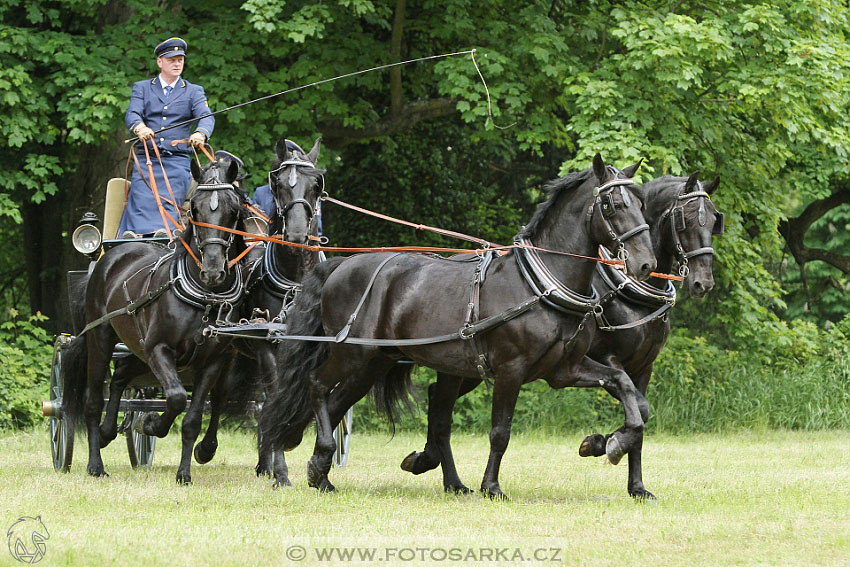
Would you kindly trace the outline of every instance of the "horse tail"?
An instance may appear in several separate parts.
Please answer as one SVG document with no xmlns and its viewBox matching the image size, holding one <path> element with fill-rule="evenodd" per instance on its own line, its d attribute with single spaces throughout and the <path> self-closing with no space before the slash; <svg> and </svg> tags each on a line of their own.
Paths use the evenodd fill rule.
<svg viewBox="0 0 850 567">
<path fill-rule="evenodd" d="M 61 347 L 61 363 L 60 378 L 63 388 L 63 398 L 62 405 L 65 418 L 75 424 L 82 424 L 84 420 L 84 412 L 87 387 L 87 371 L 88 359 L 87 334 L 76 337 Z"/>
<path fill-rule="evenodd" d="M 375 381 L 371 393 L 377 411 L 385 416 L 389 423 L 393 434 L 402 410 L 413 413 L 416 407 L 411 399 L 411 374 L 414 365 L 409 363 L 396 363 L 392 368 Z"/>
<path fill-rule="evenodd" d="M 313 418 L 310 380 L 314 372 L 328 356 L 329 346 L 323 342 L 296 340 L 283 340 L 276 353 L 278 373 L 278 378 L 263 407 L 260 418 L 260 436 L 261 450 L 280 449 L 291 450 L 300 444 L 304 431 Z M 320 264 L 303 280 L 301 289 L 287 315 L 287 335 L 319 336 L 323 335 L 321 299 L 323 285 L 345 258 L 333 258 Z"/>
</svg>

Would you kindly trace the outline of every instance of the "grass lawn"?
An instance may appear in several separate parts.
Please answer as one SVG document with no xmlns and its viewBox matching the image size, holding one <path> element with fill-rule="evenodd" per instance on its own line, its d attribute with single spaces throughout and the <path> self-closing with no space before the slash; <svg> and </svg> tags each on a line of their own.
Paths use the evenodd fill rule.
<svg viewBox="0 0 850 567">
<path fill-rule="evenodd" d="M 295 488 L 274 491 L 269 480 L 254 477 L 254 437 L 240 432 L 223 432 L 217 457 L 208 465 L 193 467 L 193 486 L 177 486 L 175 479 L 180 437 L 174 433 L 159 441 L 153 468 L 132 471 L 121 438 L 103 451 L 109 478 L 97 480 L 85 475 L 86 441 L 78 437 L 74 465 L 70 475 L 53 472 L 46 430 L 0 435 L 0 528 L 4 532 L 21 516 L 40 516 L 50 533 L 42 565 L 202 565 L 215 567 L 254 565 L 395 565 L 500 564 L 617 566 L 850 565 L 850 445 L 847 432 L 768 432 L 647 438 L 644 447 L 644 481 L 660 499 L 655 503 L 637 503 L 626 494 L 627 461 L 614 468 L 600 459 L 580 459 L 577 454 L 581 433 L 557 438 L 541 434 L 514 435 L 501 470 L 502 489 L 512 498 L 507 502 L 492 502 L 479 495 L 459 496 L 443 494 L 439 470 L 415 477 L 399 469 L 401 458 L 424 443 L 421 435 L 354 434 L 349 466 L 330 472 L 339 492 L 324 495 L 306 486 L 305 464 L 313 445 L 307 442 L 287 456 Z M 487 436 L 457 435 L 454 444 L 461 478 L 473 489 L 479 486 L 488 454 Z M 20 565 L 8 551 L 0 548 L 0 565 Z"/>
</svg>

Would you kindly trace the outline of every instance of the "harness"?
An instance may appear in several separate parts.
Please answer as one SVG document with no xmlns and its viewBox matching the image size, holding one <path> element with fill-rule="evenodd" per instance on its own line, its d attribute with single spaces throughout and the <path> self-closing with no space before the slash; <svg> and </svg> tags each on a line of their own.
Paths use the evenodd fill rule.
<svg viewBox="0 0 850 567">
<path fill-rule="evenodd" d="M 178 256 L 173 248 L 148 267 L 144 267 L 122 283 L 123 292 L 128 303 L 123 307 L 108 313 L 86 325 L 78 337 L 98 326 L 119 316 L 128 315 L 133 316 L 140 342 L 143 346 L 145 333 L 142 325 L 136 315 L 139 311 L 172 288 L 176 297 L 185 303 L 204 310 L 203 323 L 209 323 L 209 314 L 218 307 L 217 320 L 225 322 L 244 296 L 243 278 L 240 270 L 235 270 L 235 279 L 229 290 L 222 292 L 211 292 L 193 277 L 187 265 L 189 255 L 199 264 L 203 261 L 204 249 L 210 244 L 219 244 L 225 246 L 225 257 L 233 241 L 233 233 L 226 239 L 212 237 L 201 240 L 198 231 L 193 231 L 193 240 L 199 252 L 200 261 L 196 258 L 187 244 L 181 240 L 188 251 L 186 255 Z M 214 191 L 210 200 L 210 208 L 214 211 L 219 206 L 217 190 L 235 190 L 234 185 L 227 183 L 198 184 L 197 191 Z M 141 296 L 132 300 L 128 290 L 128 282 L 147 269 L 147 276 Z M 169 279 L 156 289 L 151 290 L 150 286 L 156 273 L 165 263 L 170 261 Z M 199 332 L 195 342 L 199 345 L 203 340 L 203 334 Z"/>
</svg>

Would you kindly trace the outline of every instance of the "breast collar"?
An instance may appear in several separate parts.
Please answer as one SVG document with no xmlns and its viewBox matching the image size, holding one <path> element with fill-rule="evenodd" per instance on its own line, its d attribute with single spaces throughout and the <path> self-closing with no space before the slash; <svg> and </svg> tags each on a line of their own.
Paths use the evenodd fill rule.
<svg viewBox="0 0 850 567">
<path fill-rule="evenodd" d="M 301 288 L 301 284 L 288 278 L 279 271 L 276 266 L 275 257 L 277 246 L 267 246 L 263 258 L 260 271 L 259 278 L 265 290 L 272 295 L 286 302 L 292 298 Z"/>
<path fill-rule="evenodd" d="M 554 276 L 545 264 L 536 251 L 529 247 L 533 246 L 530 240 L 524 237 L 516 237 L 513 243 L 521 245 L 514 252 L 522 275 L 534 292 L 540 296 L 544 302 L 561 311 L 574 315 L 584 315 L 595 310 L 599 304 L 600 296 L 592 285 L 590 296 L 580 294 L 570 289 Z"/>
<path fill-rule="evenodd" d="M 662 290 L 643 282 L 637 280 L 611 265 L 601 263 L 597 264 L 597 271 L 607 286 L 613 290 L 617 290 L 618 295 L 626 301 L 643 306 L 654 307 L 666 304 L 673 306 L 676 301 L 676 290 L 672 282 L 668 280 L 666 289 Z M 613 259 L 611 252 L 604 247 L 600 245 L 600 255 L 606 259 Z"/>
<path fill-rule="evenodd" d="M 187 266 L 188 255 L 177 255 L 171 264 L 170 277 L 175 282 L 174 289 L 176 296 L 186 303 L 204 310 L 210 307 L 218 307 L 226 305 L 236 306 L 242 300 L 244 288 L 241 270 L 235 269 L 235 279 L 230 289 L 222 293 L 215 293 L 208 290 L 191 276 Z"/>
</svg>

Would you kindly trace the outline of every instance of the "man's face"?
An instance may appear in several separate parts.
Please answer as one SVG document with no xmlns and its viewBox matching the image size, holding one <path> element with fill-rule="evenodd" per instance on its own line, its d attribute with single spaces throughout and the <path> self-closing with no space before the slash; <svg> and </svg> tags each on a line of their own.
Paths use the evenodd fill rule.
<svg viewBox="0 0 850 567">
<path fill-rule="evenodd" d="M 169 58 L 161 57 L 157 57 L 157 64 L 161 72 L 166 79 L 171 82 L 183 73 L 182 72 L 184 65 L 184 56 L 177 55 Z"/>
</svg>

